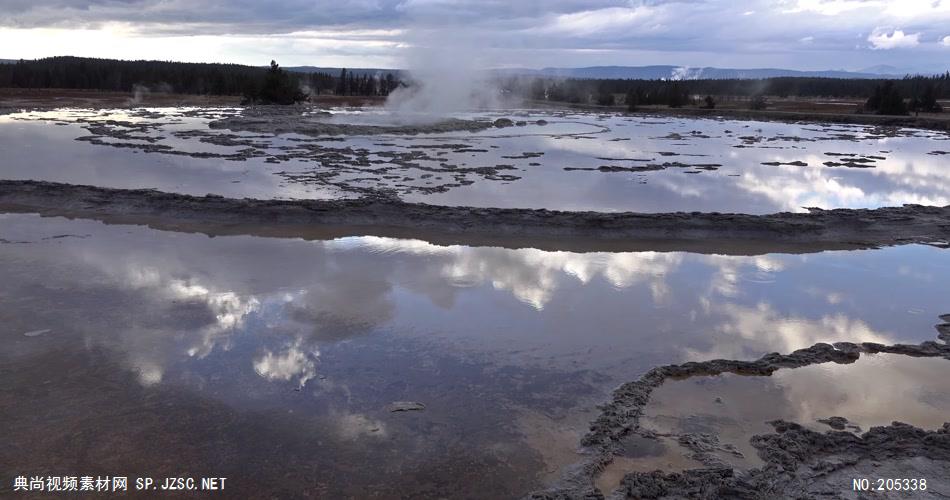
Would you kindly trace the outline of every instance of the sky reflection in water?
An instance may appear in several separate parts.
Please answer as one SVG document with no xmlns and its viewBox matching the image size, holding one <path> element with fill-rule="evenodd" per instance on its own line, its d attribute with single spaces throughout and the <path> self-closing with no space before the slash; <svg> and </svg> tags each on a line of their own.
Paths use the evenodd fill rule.
<svg viewBox="0 0 950 500">
<path fill-rule="evenodd" d="M 290 135 L 273 136 L 246 133 L 230 134 L 253 145 L 215 145 L 190 131 L 220 135 L 228 131 L 207 131 L 208 120 L 228 111 L 171 109 L 140 111 L 64 111 L 0 116 L 0 149 L 6 158 L 0 176 L 10 179 L 36 179 L 127 188 L 145 187 L 199 195 L 210 193 L 239 197 L 323 198 L 360 196 L 364 189 L 393 189 L 406 199 L 434 204 L 642 212 L 701 211 L 768 213 L 818 208 L 870 208 L 914 203 L 941 206 L 950 204 L 950 170 L 944 167 L 950 136 L 937 132 L 857 126 L 608 115 L 575 113 L 504 115 L 527 122 L 527 126 L 477 132 L 400 136 L 352 137 L 329 141 Z M 109 121 L 154 125 L 147 132 L 134 134 L 130 140 L 103 136 L 103 143 L 125 143 L 122 148 L 73 140 L 90 134 L 81 127 Z M 242 161 L 138 151 L 157 144 L 178 152 L 236 154 L 250 147 L 258 152 Z M 605 172 L 570 169 L 626 168 L 665 164 L 665 169 L 636 172 Z M 391 163 L 393 152 L 426 154 L 403 165 Z M 496 173 L 457 173 L 463 169 L 502 166 Z M 343 156 L 301 157 L 329 147 Z M 376 114 L 348 112 L 346 120 L 367 121 Z M 474 113 L 462 117 L 492 119 L 503 115 Z M 849 164 L 870 168 L 828 167 L 825 163 Z M 454 149 L 419 148 L 434 145 L 462 145 Z M 349 164 L 360 157 L 375 163 Z M 539 118 L 550 122 L 546 127 L 533 124 Z M 807 166 L 785 164 L 803 161 Z M 128 132 L 122 125 L 113 129 Z"/>
<path fill-rule="evenodd" d="M 79 426 L 89 418 L 101 418 L 133 434 L 142 423 L 91 403 L 106 391 L 122 411 L 167 416 L 154 427 L 198 434 L 193 442 L 170 442 L 160 451 L 213 470 L 293 457 L 298 467 L 324 467 L 312 478 L 338 494 L 350 483 L 420 492 L 429 477 L 439 477 L 441 493 L 469 479 L 445 479 L 454 458 L 470 464 L 466 471 L 498 477 L 496 495 L 522 494 L 577 458 L 573 451 L 595 405 L 605 399 L 612 388 L 658 364 L 721 357 L 749 359 L 771 351 L 785 352 L 821 341 L 917 342 L 934 339 L 937 316 L 947 312 L 949 263 L 942 249 L 914 246 L 865 251 L 743 257 L 681 253 L 577 253 L 434 245 L 421 241 L 358 236 L 330 241 L 204 236 L 27 215 L 1 215 L 0 220 L 0 307 L 5 339 L 2 405 L 10 424 L 27 439 L 36 439 L 39 425 Z M 229 419 L 222 438 L 235 448 L 215 468 L 204 447 L 217 418 Z M 34 425 L 24 414 L 54 397 L 67 397 L 68 410 L 48 412 Z M 385 405 L 402 400 L 424 402 L 428 410 L 417 414 L 390 414 Z M 130 449 L 116 456 L 147 469 L 158 467 Z M 26 443 L 40 461 L 54 452 L 44 444 Z M 242 435 L 263 428 L 259 437 L 233 443 L 230 431 Z M 297 455 L 293 443 L 309 443 L 316 456 Z M 164 404 L 204 416 L 183 420 Z M 38 382 L 44 389 L 22 404 L 24 391 Z M 243 455 L 253 448 L 262 450 L 253 461 Z M 263 466 L 263 476 L 280 474 Z M 23 333 L 49 329 L 29 338 Z"/>
</svg>

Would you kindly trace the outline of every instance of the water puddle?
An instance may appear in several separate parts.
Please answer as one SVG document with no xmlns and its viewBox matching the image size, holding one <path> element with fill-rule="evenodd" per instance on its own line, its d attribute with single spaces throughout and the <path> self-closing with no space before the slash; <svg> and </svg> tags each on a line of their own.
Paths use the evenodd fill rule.
<svg viewBox="0 0 950 500">
<path fill-rule="evenodd" d="M 843 365 L 832 363 L 776 371 L 772 376 L 745 376 L 732 374 L 668 381 L 653 391 L 640 419 L 640 428 L 623 442 L 622 454 L 597 478 L 597 485 L 604 493 L 613 491 L 627 472 L 676 471 L 706 467 L 729 467 L 741 471 L 763 466 L 758 450 L 751 443 L 752 436 L 775 432 L 769 421 L 781 420 L 798 423 L 817 432 L 836 430 L 860 434 L 876 426 L 886 426 L 896 421 L 926 429 L 940 429 L 950 412 L 950 397 L 946 390 L 946 379 L 950 372 L 950 361 L 940 358 L 917 358 L 891 354 L 865 355 L 855 363 Z"/>
<path fill-rule="evenodd" d="M 821 342 L 917 343 L 935 338 L 938 316 L 948 312 L 950 262 L 942 249 L 920 246 L 796 255 L 731 256 L 660 252 L 584 253 L 436 245 L 418 240 L 364 237 L 312 241 L 243 236 L 213 237 L 88 221 L 0 214 L 0 337 L 0 426 L 10 431 L 0 468 L 34 474 L 179 475 L 184 466 L 190 473 L 233 477 L 233 488 L 247 496 L 307 495 L 342 498 L 375 495 L 517 497 L 550 483 L 579 458 L 579 440 L 612 390 L 657 365 L 715 358 L 753 359 L 771 351 L 786 352 Z M 748 458 L 741 439 L 773 411 L 809 422 L 844 415 L 863 428 L 892 418 L 925 424 L 945 410 L 937 361 L 906 359 L 876 367 L 873 360 L 850 365 L 782 371 L 771 378 L 689 380 L 658 389 L 657 429 L 673 433 L 692 415 L 710 416 L 695 425 L 725 425 L 718 432 Z M 631 443 L 629 460 L 689 466 L 673 448 Z M 754 412 L 747 393 L 772 403 Z M 677 407 L 689 395 L 695 406 Z"/>
</svg>

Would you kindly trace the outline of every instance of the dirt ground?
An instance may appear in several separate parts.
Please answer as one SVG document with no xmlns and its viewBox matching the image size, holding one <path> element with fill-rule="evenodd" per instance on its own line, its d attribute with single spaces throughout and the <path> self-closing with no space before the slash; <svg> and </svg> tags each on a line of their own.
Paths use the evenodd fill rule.
<svg viewBox="0 0 950 500">
<path fill-rule="evenodd" d="M 408 203 L 380 194 L 352 200 L 275 200 L 235 199 L 212 195 L 200 197 L 149 190 L 127 190 L 36 181 L 0 180 L 0 211 L 38 213 L 49 216 L 81 217 L 120 223 L 146 224 L 155 227 L 189 228 L 198 232 L 237 231 L 240 235 L 264 226 L 271 235 L 303 237 L 314 227 L 333 228 L 341 234 L 369 234 L 398 237 L 436 236 L 436 241 L 471 244 L 486 240 L 495 245 L 517 247 L 522 240 L 532 239 L 531 246 L 564 250 L 599 244 L 605 247 L 631 249 L 656 247 L 712 251 L 718 253 L 754 250 L 814 251 L 818 249 L 864 248 L 911 243 L 927 244 L 944 248 L 950 240 L 950 207 L 928 207 L 917 205 L 873 209 L 814 210 L 809 213 L 782 213 L 767 215 L 707 213 L 668 213 L 664 214 L 569 212 L 545 210 L 455 207 Z M 727 240 L 729 245 L 715 245 Z"/>
<path fill-rule="evenodd" d="M 717 108 L 709 110 L 694 106 L 672 109 L 665 106 L 640 106 L 640 112 L 651 113 L 697 115 L 721 115 L 759 119 L 794 120 L 810 120 L 849 123 L 874 123 L 916 126 L 946 130 L 950 129 L 950 112 L 936 113 L 921 113 L 916 116 L 882 116 L 855 113 L 864 100 L 855 98 L 833 98 L 767 97 L 768 109 L 755 111 L 748 109 L 748 98 L 729 96 L 716 96 Z M 132 93 L 85 90 L 61 89 L 32 89 L 0 88 L 0 109 L 22 108 L 33 109 L 49 109 L 63 107 L 111 108 L 151 106 L 239 106 L 241 101 L 241 96 L 213 96 L 161 93 L 151 93 L 140 95 L 138 101 Z M 383 105 L 386 97 L 320 95 L 311 97 L 310 103 L 327 106 L 347 106 L 358 107 Z M 551 107 L 564 107 L 624 111 L 626 106 L 571 105 L 537 101 L 525 101 L 524 106 Z M 941 101 L 945 109 L 950 109 L 950 101 Z"/>
<path fill-rule="evenodd" d="M 730 96 L 713 96 L 717 101 L 715 109 L 705 109 L 697 105 L 676 108 L 660 105 L 639 106 L 637 110 L 629 114 L 652 114 L 682 116 L 720 116 L 728 118 L 768 121 L 803 121 L 825 123 L 863 124 L 889 126 L 896 126 L 938 130 L 950 130 L 950 111 L 939 113 L 923 113 L 907 115 L 881 115 L 861 113 L 856 112 L 865 100 L 856 98 L 842 99 L 820 98 L 784 98 L 773 96 L 767 96 L 768 107 L 763 110 L 752 110 L 748 108 L 749 99 Z M 545 108 L 566 107 L 591 111 L 627 112 L 625 105 L 606 106 L 530 101 L 530 105 Z M 950 110 L 950 101 L 940 101 L 945 110 Z"/>
<path fill-rule="evenodd" d="M 134 106 L 153 106 L 157 107 L 176 106 L 235 106 L 240 104 L 240 96 L 209 96 L 163 93 L 155 93 L 141 94 L 137 102 L 131 93 L 64 89 L 34 89 L 0 88 L 0 108 L 48 109 L 64 107 L 95 108 L 118 108 Z"/>
<path fill-rule="evenodd" d="M 36 89 L 0 88 L 0 109 L 50 109 L 67 107 L 72 108 L 113 108 L 136 107 L 183 107 L 194 106 L 223 107 L 240 106 L 241 96 L 221 96 L 166 93 L 153 92 L 138 95 L 138 100 L 132 93 L 89 90 L 61 89 Z M 385 97 L 343 96 L 330 96 L 314 96 L 309 102 L 327 106 L 340 106 L 357 107 L 381 105 L 385 102 Z"/>
<path fill-rule="evenodd" d="M 771 110 L 776 111 L 833 114 L 853 114 L 865 104 L 865 99 L 861 98 L 781 97 L 775 96 L 770 96 L 766 98 L 768 105 L 765 111 Z M 713 96 L 716 101 L 716 109 L 733 110 L 749 110 L 749 99 L 744 97 L 724 96 Z M 919 116 L 923 118 L 944 119 L 950 120 L 950 113 L 920 113 Z M 950 101 L 940 102 L 946 110 L 950 106 Z"/>
</svg>

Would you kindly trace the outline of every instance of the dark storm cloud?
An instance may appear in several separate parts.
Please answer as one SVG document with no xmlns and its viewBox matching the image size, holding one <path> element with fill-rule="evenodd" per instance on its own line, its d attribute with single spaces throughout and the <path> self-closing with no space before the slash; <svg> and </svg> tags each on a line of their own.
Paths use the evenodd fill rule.
<svg viewBox="0 0 950 500">
<path fill-rule="evenodd" d="M 346 1 L 302 0 L 261 1 L 243 0 L 4 0 L 0 2 L 0 25 L 21 27 L 79 27 L 111 22 L 154 24 L 177 24 L 182 33 L 197 27 L 215 27 L 234 33 L 270 33 L 351 26 L 363 28 L 395 28 L 406 23 L 441 19 L 489 21 L 498 22 L 607 6 L 626 5 L 617 1 L 587 1 L 567 0 L 550 2 L 532 1 L 520 2 L 493 0 L 485 1 L 419 0 L 350 0 Z"/>
<path fill-rule="evenodd" d="M 950 0 L 527 0 L 279 0 L 0 0 L 0 28 L 98 28 L 118 25 L 133 36 L 223 35 L 232 36 L 278 36 L 309 31 L 331 39 L 382 42 L 374 46 L 319 45 L 326 54 L 364 54 L 380 60 L 398 60 L 400 47 L 451 40 L 457 35 L 480 47 L 501 65 L 651 64 L 658 63 L 743 67 L 780 65 L 815 69 L 880 64 L 927 63 L 946 66 L 950 58 L 950 27 Z"/>
<path fill-rule="evenodd" d="M 174 29 L 183 33 L 200 34 L 210 27 L 234 33 L 265 33 L 286 32 L 325 26 L 338 26 L 352 23 L 369 24 L 381 23 L 397 14 L 395 7 L 398 2 L 367 0 L 345 1 L 285 0 L 278 2 L 239 0 L 84 0 L 79 2 L 59 0 L 0 0 L 3 12 L 0 16 L 0 25 L 23 27 L 89 27 L 112 22 L 131 23 L 146 28 L 151 25 L 170 25 L 164 29 Z"/>
</svg>

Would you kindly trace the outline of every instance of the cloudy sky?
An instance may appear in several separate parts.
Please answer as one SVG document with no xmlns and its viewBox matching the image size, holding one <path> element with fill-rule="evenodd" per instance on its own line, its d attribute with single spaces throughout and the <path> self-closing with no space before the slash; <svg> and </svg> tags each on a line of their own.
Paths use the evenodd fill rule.
<svg viewBox="0 0 950 500">
<path fill-rule="evenodd" d="M 686 66 L 753 67 L 780 67 L 794 69 L 859 69 L 880 64 L 915 70 L 950 70 L 950 0 L 377 0 L 0 0 L 0 58 L 32 58 L 60 55 L 229 62 L 264 65 L 273 57 L 285 65 L 372 67 L 406 67 L 420 48 L 437 49 L 481 66 L 518 67 L 673 64 Z"/>
</svg>

